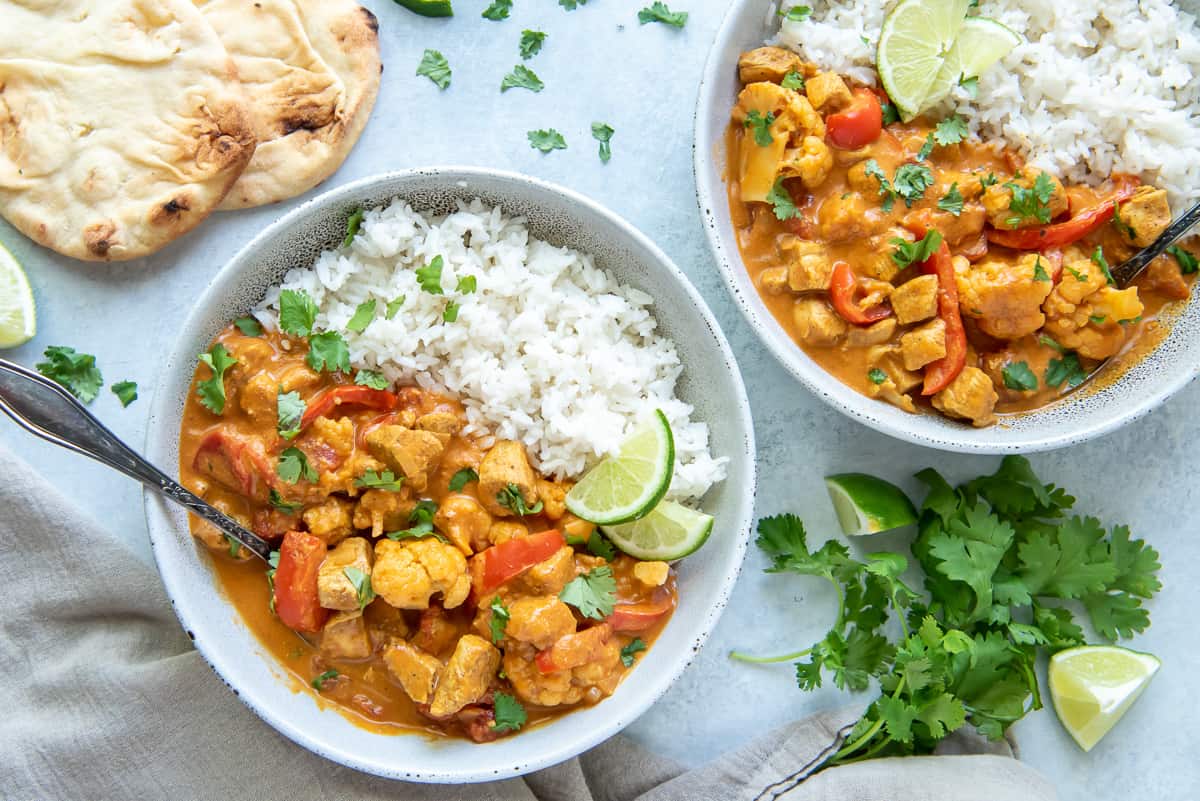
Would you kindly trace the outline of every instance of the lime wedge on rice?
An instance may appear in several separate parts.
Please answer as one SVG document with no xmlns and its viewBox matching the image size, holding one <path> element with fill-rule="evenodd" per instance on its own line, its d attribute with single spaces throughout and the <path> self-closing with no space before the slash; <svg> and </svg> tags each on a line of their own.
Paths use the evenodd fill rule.
<svg viewBox="0 0 1200 801">
<path fill-rule="evenodd" d="M 653 416 L 634 431 L 621 445 L 616 455 L 606 458 L 589 470 L 566 496 L 566 508 L 576 516 L 599 525 L 612 525 L 646 517 L 665 495 L 673 476 L 675 456 L 673 437 L 668 420 L 661 410 L 656 410 Z"/>
<path fill-rule="evenodd" d="M 1088 751 L 1100 741 L 1138 698 L 1160 667 L 1161 661 L 1152 655 L 1114 646 L 1083 646 L 1060 651 L 1050 659 L 1048 674 L 1050 691 L 1054 707 L 1061 723 L 1084 751 Z"/>
<path fill-rule="evenodd" d="M 877 70 L 884 88 L 905 122 L 914 118 L 921 110 L 935 79 L 941 71 L 945 57 L 952 47 L 966 16 L 970 0 L 903 0 L 885 17 L 877 49 Z"/>
<path fill-rule="evenodd" d="M 601 527 L 603 532 L 622 552 L 641 560 L 675 561 L 693 553 L 707 541 L 713 528 L 714 518 L 707 514 L 694 510 L 671 501 L 662 501 L 646 517 L 629 523 Z"/>
<path fill-rule="evenodd" d="M 896 486 L 881 479 L 863 473 L 848 473 L 826 477 L 825 482 L 843 532 L 851 536 L 877 533 L 913 524 L 917 521 L 916 511 L 908 497 Z"/>
<path fill-rule="evenodd" d="M 921 104 L 921 109 L 931 108 L 948 95 L 961 80 L 977 77 L 1004 57 L 1022 41 L 1022 36 L 995 20 L 983 17 L 968 17 L 963 23 L 952 46 L 946 55 L 942 67 Z"/>
<path fill-rule="evenodd" d="M 36 334 L 36 315 L 34 298 L 27 278 L 19 262 L 4 246 L 0 243 L 0 348 L 11 348 L 28 342 Z"/>
</svg>

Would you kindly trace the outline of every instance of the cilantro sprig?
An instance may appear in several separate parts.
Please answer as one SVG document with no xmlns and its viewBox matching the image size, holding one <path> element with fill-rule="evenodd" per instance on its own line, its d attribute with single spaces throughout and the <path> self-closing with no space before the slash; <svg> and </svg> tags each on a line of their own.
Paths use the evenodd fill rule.
<svg viewBox="0 0 1200 801">
<path fill-rule="evenodd" d="M 847 546 L 835 539 L 810 549 L 802 521 L 790 514 L 760 520 L 758 546 L 773 560 L 769 571 L 822 577 L 834 586 L 838 599 L 837 617 L 826 636 L 809 648 L 775 658 L 732 656 L 750 662 L 794 661 L 798 685 L 805 690 L 817 689 L 828 675 L 839 688 L 862 691 L 878 681 L 879 693 L 829 762 L 835 764 L 871 757 L 930 753 L 946 735 L 968 723 L 994 741 L 1028 712 L 1043 706 L 1034 664 L 1041 650 L 1052 652 L 1084 643 L 1085 634 L 1067 601 L 1083 607 L 1094 631 L 1110 641 L 1145 630 L 1150 620 L 1143 603 L 1160 590 L 1158 553 L 1122 525 L 1107 529 L 1095 518 L 1072 514 L 1076 500 L 1059 487 L 1039 481 L 1027 459 L 1009 455 L 996 472 L 953 487 L 931 468 L 916 475 L 928 487 L 911 551 L 924 575 L 922 595 L 899 578 L 909 565 L 906 556 L 890 552 L 868 554 L 863 561 L 853 558 Z M 894 617 L 901 631 L 897 639 L 887 637 L 889 619 Z"/>
<path fill-rule="evenodd" d="M 1039 173 L 1030 189 L 1011 181 L 1002 185 L 1012 191 L 1008 209 L 1014 213 L 1004 221 L 1011 228 L 1017 228 L 1024 220 L 1034 220 L 1039 223 L 1046 224 L 1052 220 L 1049 203 L 1054 193 L 1054 183 L 1046 173 Z"/>
<path fill-rule="evenodd" d="M 503 489 L 496 493 L 496 501 L 502 507 L 508 509 L 518 516 L 536 515 L 543 510 L 543 504 L 539 499 L 531 506 L 527 505 L 520 487 L 510 482 Z"/>
<path fill-rule="evenodd" d="M 493 694 L 494 712 L 494 721 L 492 727 L 496 732 L 517 731 L 527 722 L 527 713 L 522 704 L 514 697 L 503 692 L 498 691 Z"/>
<path fill-rule="evenodd" d="M 920 241 L 910 242 L 899 237 L 893 237 L 889 242 L 897 247 L 891 255 L 893 262 L 902 269 L 906 268 L 912 264 L 925 262 L 937 251 L 943 240 L 942 236 L 937 230 L 929 229 Z"/>
<path fill-rule="evenodd" d="M 578 576 L 565 586 L 558 596 L 564 602 L 577 608 L 582 615 L 597 620 L 603 620 L 613 612 L 616 598 L 616 583 L 611 567 L 604 566 L 593 569 L 582 575 Z"/>
<path fill-rule="evenodd" d="M 216 343 L 208 353 L 199 354 L 198 360 L 211 369 L 211 378 L 197 382 L 197 393 L 200 403 L 214 413 L 219 415 L 223 414 L 226 401 L 226 392 L 224 384 L 224 376 L 227 370 L 239 361 L 222 344 Z M 96 394 L 92 391 L 91 398 Z M 100 377 L 97 370 L 96 377 Z"/>
</svg>

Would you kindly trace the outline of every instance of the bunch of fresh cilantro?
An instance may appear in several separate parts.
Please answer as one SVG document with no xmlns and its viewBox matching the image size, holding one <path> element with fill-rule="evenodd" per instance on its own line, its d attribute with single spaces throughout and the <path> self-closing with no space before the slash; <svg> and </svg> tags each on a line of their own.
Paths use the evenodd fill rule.
<svg viewBox="0 0 1200 801">
<path fill-rule="evenodd" d="M 1012 723 L 1043 704 L 1034 667 L 1038 654 L 1083 644 L 1086 637 L 1075 616 L 1082 609 L 1098 634 L 1109 641 L 1143 631 L 1151 622 L 1142 602 L 1160 590 L 1158 553 L 1120 525 L 1107 531 L 1096 518 L 1069 515 L 1076 500 L 1054 485 L 1043 485 L 1024 457 L 1008 456 L 996 472 L 953 488 L 932 468 L 916 474 L 928 488 L 911 550 L 924 573 L 924 597 L 901 580 L 909 561 L 900 553 L 868 553 L 865 562 L 855 560 L 842 542 L 830 541 L 810 551 L 802 521 L 790 514 L 760 520 L 758 546 L 774 560 L 768 571 L 820 576 L 833 583 L 840 599 L 837 620 L 823 639 L 804 651 L 772 659 L 735 658 L 760 662 L 796 659 L 796 678 L 802 690 L 816 689 L 828 675 L 839 688 L 864 691 L 877 679 L 880 692 L 830 762 L 843 763 L 878 756 L 928 753 L 949 733 L 968 723 L 990 738 L 998 740 Z M 887 621 L 894 616 L 900 631 L 898 640 L 889 639 Z"/>
</svg>

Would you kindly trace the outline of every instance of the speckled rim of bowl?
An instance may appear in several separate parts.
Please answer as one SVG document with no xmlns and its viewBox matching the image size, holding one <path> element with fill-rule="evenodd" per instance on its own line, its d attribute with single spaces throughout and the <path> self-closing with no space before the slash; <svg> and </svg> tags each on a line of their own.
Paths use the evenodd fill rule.
<svg viewBox="0 0 1200 801">
<path fill-rule="evenodd" d="M 717 33 L 702 74 L 695 119 L 693 153 L 698 202 L 708 242 L 730 294 L 755 333 L 787 371 L 822 400 L 852 418 L 892 437 L 948 451 L 992 454 L 1041 451 L 1073 445 L 1101 436 L 1146 415 L 1200 375 L 1200 303 L 1191 302 L 1171 320 L 1171 332 L 1159 346 L 1107 385 L 1086 386 L 1066 399 L 1032 413 L 1006 418 L 993 427 L 978 429 L 932 414 L 913 415 L 854 391 L 822 368 L 794 343 L 762 302 L 741 259 L 731 222 L 723 178 L 725 159 L 723 140 L 729 113 L 737 93 L 736 60 L 743 50 L 765 43 L 776 31 L 778 0 L 733 0 Z"/>
<path fill-rule="evenodd" d="M 642 253 L 641 262 L 617 269 L 622 283 L 659 283 L 673 289 L 656 299 L 656 316 L 665 330 L 691 328 L 695 341 L 676 341 L 685 366 L 688 352 L 706 353 L 713 363 L 686 367 L 679 383 L 680 396 L 709 413 L 696 416 L 710 424 L 715 452 L 729 458 L 728 477 L 705 497 L 704 507 L 715 514 L 727 533 L 687 559 L 680 577 L 680 606 L 660 638 L 610 699 L 519 735 L 484 745 L 407 735 L 380 735 L 352 725 L 334 710 L 319 708 L 309 694 L 294 691 L 278 662 L 261 647 L 221 595 L 201 551 L 187 532 L 185 515 L 150 490 L 143 495 L 152 548 L 165 588 L 182 625 L 207 663 L 253 712 L 289 739 L 334 762 L 387 778 L 416 782 L 465 783 L 510 778 L 562 762 L 596 745 L 629 725 L 669 688 L 691 662 L 716 625 L 736 582 L 749 540 L 755 489 L 755 444 L 749 404 L 734 355 L 713 315 L 688 279 L 656 245 L 627 221 L 582 195 L 556 185 L 516 173 L 469 167 L 444 166 L 398 171 L 361 179 L 319 195 L 282 216 L 253 239 L 218 273 L 182 327 L 155 393 L 147 432 L 147 455 L 171 474 L 176 474 L 178 426 L 196 355 L 227 320 L 229 304 L 255 302 L 279 276 L 260 259 L 278 238 L 291 246 L 302 229 L 328 246 L 341 238 L 346 216 L 353 208 L 393 197 L 434 196 L 442 202 L 479 195 L 542 211 L 574 225 L 579 238 L 609 236 L 613 253 Z M 723 398 L 719 416 L 711 408 L 717 395 Z M 530 218 L 531 229 L 537 232 L 536 210 Z"/>
</svg>

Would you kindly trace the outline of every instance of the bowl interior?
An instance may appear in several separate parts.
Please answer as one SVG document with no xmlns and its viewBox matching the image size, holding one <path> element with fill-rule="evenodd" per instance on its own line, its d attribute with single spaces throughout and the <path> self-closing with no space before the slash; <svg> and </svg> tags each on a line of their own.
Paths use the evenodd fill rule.
<svg viewBox="0 0 1200 801">
<path fill-rule="evenodd" d="M 914 415 L 857 393 L 821 368 L 794 343 L 762 302 L 741 260 L 729 212 L 724 176 L 728 168 L 723 139 L 738 91 L 737 60 L 741 52 L 763 44 L 776 32 L 775 0 L 734 0 L 718 33 L 703 74 L 696 117 L 695 172 L 700 207 L 708 239 L 729 291 L 756 333 L 788 371 L 822 399 L 857 420 L 894 437 L 945 450 L 985 453 L 1029 452 L 1074 444 L 1111 431 L 1145 414 L 1200 374 L 1200 304 L 1190 303 L 1169 319 L 1170 333 L 1156 350 L 1126 369 L 1118 380 L 1103 380 L 1037 412 L 1006 419 L 994 427 L 978 429 L 932 414 Z"/>
<path fill-rule="evenodd" d="M 562 761 L 599 742 L 628 725 L 663 693 L 686 667 L 715 624 L 736 579 L 749 537 L 754 488 L 753 433 L 744 388 L 732 353 L 709 310 L 679 270 L 649 240 L 611 213 L 571 192 L 521 176 L 480 170 L 447 168 L 394 173 L 349 184 L 310 201 L 273 224 L 247 246 L 221 271 L 181 330 L 155 397 L 147 442 L 149 458 L 173 475 L 177 470 L 179 421 L 197 355 L 223 326 L 255 304 L 292 267 L 310 264 L 320 251 L 342 238 L 346 216 L 356 207 L 382 205 L 399 196 L 419 210 L 444 211 L 473 196 L 527 218 L 533 236 L 590 253 L 620 280 L 654 296 L 660 329 L 675 341 L 685 370 L 677 388 L 679 396 L 696 407 L 695 418 L 709 422 L 713 452 L 729 458 L 728 477 L 705 497 L 704 508 L 716 517 L 716 530 L 707 545 L 680 565 L 678 609 L 658 641 L 609 700 L 520 735 L 484 745 L 407 735 L 383 737 L 354 726 L 333 709 L 322 710 L 308 693 L 296 692 L 217 588 L 205 555 L 189 535 L 184 514 L 154 494 L 146 495 L 146 509 L 153 549 L 166 587 L 181 621 L 206 659 L 252 709 L 287 737 L 330 759 L 377 775 L 426 782 L 468 782 L 510 777 Z"/>
</svg>

